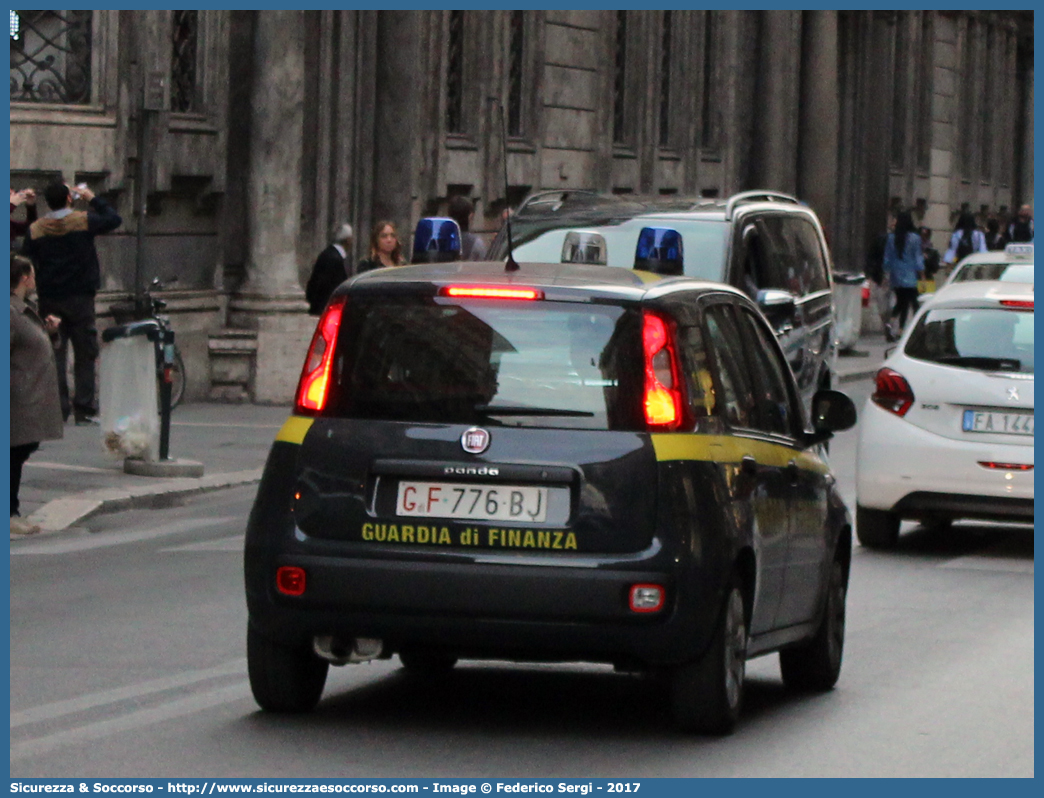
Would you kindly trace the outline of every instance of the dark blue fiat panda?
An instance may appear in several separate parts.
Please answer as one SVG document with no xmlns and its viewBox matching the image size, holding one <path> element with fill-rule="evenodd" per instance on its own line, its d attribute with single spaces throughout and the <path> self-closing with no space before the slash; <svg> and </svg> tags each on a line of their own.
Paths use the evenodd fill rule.
<svg viewBox="0 0 1044 798">
<path fill-rule="evenodd" d="M 739 717 L 746 659 L 778 650 L 785 684 L 806 691 L 832 688 L 841 666 L 851 545 L 851 520 L 822 453 L 830 434 L 855 424 L 855 409 L 846 395 L 826 389 L 815 395 L 810 419 L 773 331 L 750 298 L 726 285 L 602 266 L 563 264 L 443 263 L 367 272 L 338 288 L 318 324 L 301 376 L 293 414 L 276 437 L 249 521 L 245 547 L 249 678 L 259 706 L 277 712 L 310 711 L 320 699 L 329 666 L 397 655 L 405 669 L 428 675 L 452 668 L 460 658 L 520 661 L 589 661 L 663 675 L 674 717 L 684 730 L 729 733 Z"/>
</svg>

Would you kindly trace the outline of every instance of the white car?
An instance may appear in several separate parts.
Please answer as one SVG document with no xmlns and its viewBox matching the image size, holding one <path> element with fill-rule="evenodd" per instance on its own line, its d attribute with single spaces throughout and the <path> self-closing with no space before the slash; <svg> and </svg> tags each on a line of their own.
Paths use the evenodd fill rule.
<svg viewBox="0 0 1044 798">
<path fill-rule="evenodd" d="M 957 518 L 1033 522 L 1034 413 L 1034 301 L 1032 284 L 991 281 L 963 282 L 942 289 L 923 306 L 876 376 L 876 389 L 861 413 L 857 460 L 856 536 L 865 547 L 888 548 L 897 544 L 901 519 L 912 519 L 944 527 Z"/>
<path fill-rule="evenodd" d="M 1004 250 L 976 253 L 967 256 L 957 263 L 947 279 L 945 287 L 959 282 L 992 280 L 1033 282 L 1034 247 L 1033 243 L 1014 243 L 1008 245 Z"/>
</svg>

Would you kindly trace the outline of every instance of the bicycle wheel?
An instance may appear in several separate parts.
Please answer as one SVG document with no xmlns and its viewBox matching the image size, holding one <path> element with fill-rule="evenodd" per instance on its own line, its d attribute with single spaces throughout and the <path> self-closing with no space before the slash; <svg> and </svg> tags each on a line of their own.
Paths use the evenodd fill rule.
<svg viewBox="0 0 1044 798">
<path fill-rule="evenodd" d="M 179 350 L 175 347 L 172 368 L 171 401 L 171 409 L 176 408 L 182 400 L 184 395 L 186 380 L 186 375 L 185 366 Z"/>
</svg>

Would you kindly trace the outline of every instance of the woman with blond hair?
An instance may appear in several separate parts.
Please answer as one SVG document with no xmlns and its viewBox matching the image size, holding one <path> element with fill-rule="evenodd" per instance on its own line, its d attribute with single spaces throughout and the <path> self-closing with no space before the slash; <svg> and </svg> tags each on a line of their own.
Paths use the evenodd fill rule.
<svg viewBox="0 0 1044 798">
<path fill-rule="evenodd" d="M 402 245 L 395 224 L 387 220 L 381 220 L 374 225 L 370 239 L 370 245 L 369 258 L 363 260 L 358 264 L 357 273 L 382 268 L 407 265 L 402 255 Z"/>
</svg>

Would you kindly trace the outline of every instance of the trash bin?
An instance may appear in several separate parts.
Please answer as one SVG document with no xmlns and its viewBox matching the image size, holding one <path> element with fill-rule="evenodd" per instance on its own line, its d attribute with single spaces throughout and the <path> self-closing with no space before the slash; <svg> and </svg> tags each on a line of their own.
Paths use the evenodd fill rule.
<svg viewBox="0 0 1044 798">
<path fill-rule="evenodd" d="M 862 321 L 862 288 L 866 278 L 863 273 L 833 272 L 836 340 L 838 351 L 842 352 L 853 349 L 860 336 Z"/>
<path fill-rule="evenodd" d="M 160 421 L 159 417 L 156 362 L 157 343 L 162 333 L 160 326 L 154 319 L 113 326 L 103 331 L 100 371 L 100 422 L 105 450 L 115 458 L 126 458 L 155 461 L 159 452 Z"/>
</svg>

